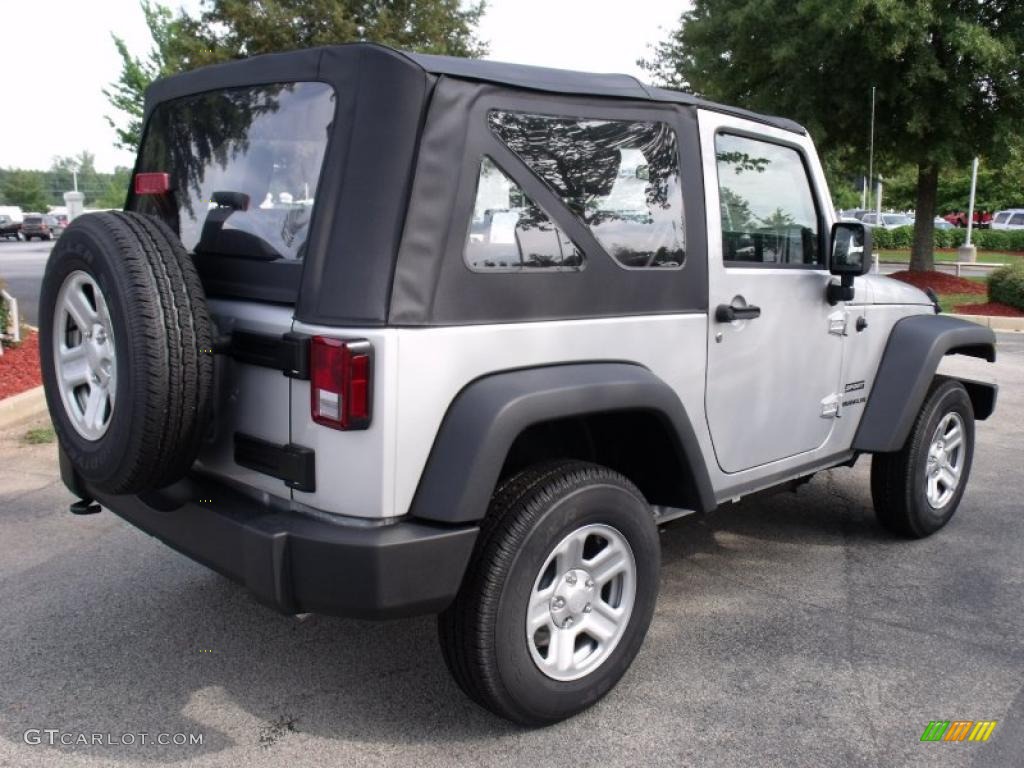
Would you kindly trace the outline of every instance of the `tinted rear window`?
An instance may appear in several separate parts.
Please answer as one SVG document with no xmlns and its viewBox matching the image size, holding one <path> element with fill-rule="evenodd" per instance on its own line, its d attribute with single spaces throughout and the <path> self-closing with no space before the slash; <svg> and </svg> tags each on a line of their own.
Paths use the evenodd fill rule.
<svg viewBox="0 0 1024 768">
<path fill-rule="evenodd" d="M 268 262 L 297 262 L 303 259 L 323 159 L 335 110 L 334 89 L 323 83 L 304 82 L 223 90 L 191 96 L 157 105 L 150 117 L 140 152 L 138 172 L 169 172 L 172 191 L 167 195 L 134 197 L 130 208 L 162 216 L 179 235 L 187 250 L 211 259 L 244 259 Z"/>
<path fill-rule="evenodd" d="M 31 216 L 23 218 L 23 224 L 38 225 L 42 223 L 42 218 L 37 216 Z"/>
</svg>

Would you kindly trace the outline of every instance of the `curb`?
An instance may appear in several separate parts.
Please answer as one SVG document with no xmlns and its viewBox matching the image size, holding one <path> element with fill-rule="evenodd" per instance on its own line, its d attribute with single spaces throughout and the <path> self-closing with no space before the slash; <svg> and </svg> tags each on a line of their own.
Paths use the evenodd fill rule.
<svg viewBox="0 0 1024 768">
<path fill-rule="evenodd" d="M 988 316 L 981 315 L 948 313 L 948 316 L 954 317 L 976 323 L 994 330 L 1007 331 L 1024 332 L 1024 317 Z"/>
<path fill-rule="evenodd" d="M 45 413 L 47 409 L 43 386 L 40 386 L 6 398 L 0 399 L 0 428 L 5 428 L 17 422 Z"/>
</svg>

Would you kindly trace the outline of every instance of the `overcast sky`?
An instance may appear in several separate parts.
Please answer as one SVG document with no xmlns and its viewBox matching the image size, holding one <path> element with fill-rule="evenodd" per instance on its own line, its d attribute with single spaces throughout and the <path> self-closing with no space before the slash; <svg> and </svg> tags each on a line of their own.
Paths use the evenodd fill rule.
<svg viewBox="0 0 1024 768">
<path fill-rule="evenodd" d="M 0 47 L 0 77 L 5 98 L 0 117 L 0 167 L 48 169 L 54 155 L 73 155 L 86 148 L 96 155 L 98 170 L 109 171 L 116 165 L 131 165 L 134 157 L 113 147 L 114 135 L 103 116 L 112 112 L 101 89 L 119 76 L 120 62 L 110 38 L 112 31 L 125 39 L 133 52 L 141 56 L 152 44 L 137 0 L 102 0 L 98 3 L 79 0 L 42 0 L 20 6 L 26 15 L 20 22 L 12 7 L 5 17 L 15 28 L 5 29 Z M 480 35 L 490 43 L 490 59 L 599 72 L 619 72 L 641 75 L 634 62 L 676 25 L 686 0 L 488 0 L 488 11 L 481 24 Z M 31 18 L 39 33 L 23 34 L 17 30 Z M 174 7 L 198 8 L 199 0 L 171 1 Z"/>
</svg>

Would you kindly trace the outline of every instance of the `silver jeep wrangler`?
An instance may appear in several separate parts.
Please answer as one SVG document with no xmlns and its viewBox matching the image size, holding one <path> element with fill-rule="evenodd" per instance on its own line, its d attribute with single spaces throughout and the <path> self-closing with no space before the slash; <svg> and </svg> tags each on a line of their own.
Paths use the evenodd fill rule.
<svg viewBox="0 0 1024 768">
<path fill-rule="evenodd" d="M 384 618 L 436 612 L 445 662 L 466 694 L 501 716 L 526 724 L 552 723 L 587 708 L 613 687 L 636 656 L 652 618 L 658 586 L 659 524 L 872 455 L 872 494 L 881 525 L 904 537 L 924 537 L 946 525 L 962 499 L 972 462 L 975 421 L 994 412 L 995 386 L 936 375 L 941 357 L 953 353 L 995 360 L 993 332 L 937 313 L 935 301 L 911 286 L 869 274 L 871 235 L 861 224 L 837 223 L 812 141 L 800 125 L 640 84 L 628 76 L 586 74 L 422 55 L 361 44 L 270 55 L 206 68 L 156 82 L 148 92 L 143 138 L 125 211 L 81 216 L 67 229 L 48 261 L 41 297 L 41 349 L 47 400 L 60 442 L 61 472 L 79 514 L 107 508 L 170 546 L 243 584 L 260 600 L 283 612 Z"/>
</svg>

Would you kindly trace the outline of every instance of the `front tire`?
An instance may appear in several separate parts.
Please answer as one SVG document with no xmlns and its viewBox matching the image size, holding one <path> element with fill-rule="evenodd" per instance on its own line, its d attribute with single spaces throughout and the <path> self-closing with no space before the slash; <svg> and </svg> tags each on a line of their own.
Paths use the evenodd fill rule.
<svg viewBox="0 0 1024 768">
<path fill-rule="evenodd" d="M 611 690 L 632 663 L 649 628 L 657 596 L 660 547 L 652 513 L 641 493 L 624 477 L 602 466 L 566 461 L 538 465 L 508 479 L 496 491 L 457 599 L 439 618 L 439 637 L 447 666 L 465 694 L 497 715 L 530 726 L 552 724 L 588 708 Z"/>
<path fill-rule="evenodd" d="M 879 523 L 891 532 L 910 538 L 924 538 L 944 527 L 956 512 L 968 482 L 973 457 L 975 428 L 973 407 L 968 394 L 960 381 L 937 378 L 932 385 L 904 447 L 896 453 L 875 454 L 872 461 L 871 485 L 873 503 Z"/>
</svg>

